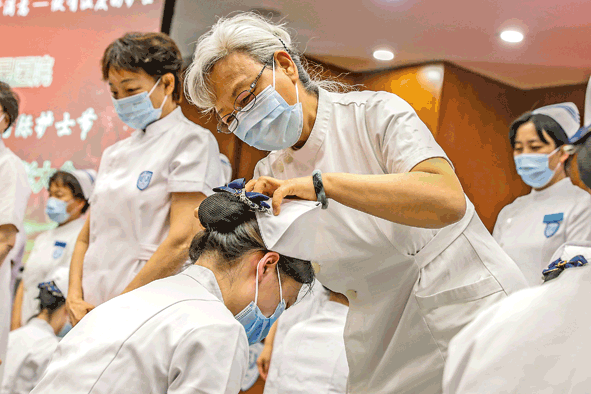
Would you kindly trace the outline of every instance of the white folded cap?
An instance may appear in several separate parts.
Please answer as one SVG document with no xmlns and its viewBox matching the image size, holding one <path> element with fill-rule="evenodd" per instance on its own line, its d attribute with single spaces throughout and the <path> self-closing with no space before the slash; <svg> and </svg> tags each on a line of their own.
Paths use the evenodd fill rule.
<svg viewBox="0 0 591 394">
<path fill-rule="evenodd" d="M 311 261 L 313 257 L 321 203 L 316 202 L 297 200 L 284 200 L 281 206 L 281 213 L 277 216 L 260 212 L 256 212 L 257 219 L 264 243 L 267 249 L 289 257 Z"/>
<path fill-rule="evenodd" d="M 86 200 L 90 198 L 94 188 L 94 184 L 97 176 L 97 171 L 90 169 L 78 169 L 71 172 L 80 184 L 83 193 Z"/>
<path fill-rule="evenodd" d="M 60 267 L 50 272 L 44 281 L 49 282 L 53 281 L 57 287 L 62 293 L 66 298 L 68 293 L 69 283 L 69 268 L 64 267 Z"/>
<path fill-rule="evenodd" d="M 562 103 L 545 106 L 532 111 L 532 114 L 542 114 L 550 117 L 560 125 L 565 132 L 568 138 L 571 139 L 576 134 L 580 127 L 580 115 L 577 106 L 571 102 L 565 102 L 567 103 Z"/>
<path fill-rule="evenodd" d="M 566 243 L 559 247 L 553 255 L 549 264 L 555 261 L 559 258 L 564 261 L 569 261 L 576 256 L 581 255 L 587 259 L 587 260 L 591 261 L 591 242 L 587 241 L 575 241 Z"/>
</svg>

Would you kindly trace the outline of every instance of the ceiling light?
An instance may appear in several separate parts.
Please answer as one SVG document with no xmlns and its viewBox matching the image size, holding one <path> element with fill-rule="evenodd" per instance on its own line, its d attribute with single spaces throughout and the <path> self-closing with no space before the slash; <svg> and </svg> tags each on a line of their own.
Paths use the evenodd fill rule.
<svg viewBox="0 0 591 394">
<path fill-rule="evenodd" d="M 502 40 L 503 40 L 510 43 L 517 43 L 521 42 L 524 38 L 524 36 L 521 32 L 514 30 L 506 30 L 502 32 L 500 36 Z"/>
<path fill-rule="evenodd" d="M 381 49 L 383 50 L 375 50 L 373 53 L 374 58 L 378 60 L 387 61 L 391 60 L 394 58 L 394 54 L 391 50 L 385 50 Z"/>
</svg>

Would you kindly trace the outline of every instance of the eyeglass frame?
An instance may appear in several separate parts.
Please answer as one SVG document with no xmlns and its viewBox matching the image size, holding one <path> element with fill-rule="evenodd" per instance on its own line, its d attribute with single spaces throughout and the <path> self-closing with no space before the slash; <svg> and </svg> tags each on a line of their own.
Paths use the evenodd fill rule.
<svg viewBox="0 0 591 394">
<path fill-rule="evenodd" d="M 218 119 L 218 123 L 216 129 L 217 133 L 228 134 L 232 134 L 238 128 L 239 121 L 235 114 L 241 112 L 246 112 L 253 108 L 256 103 L 256 96 L 253 92 L 262 74 L 268 65 L 266 62 L 263 67 L 255 79 L 250 85 L 248 90 L 244 90 L 237 95 L 234 104 L 234 108 L 232 112 L 228 114 L 223 117 L 219 117 L 216 111 L 216 116 Z M 244 107 L 248 106 L 247 110 L 236 108 L 236 102 L 241 95 L 247 91 L 248 95 L 253 95 L 252 105 L 249 106 L 250 102 Z M 229 130 L 229 124 L 226 122 L 233 116 L 236 123 L 236 125 L 233 130 Z M 224 124 L 227 125 L 228 132 L 227 133 L 222 130 Z M 270 60 L 274 62 L 274 59 Z"/>
</svg>

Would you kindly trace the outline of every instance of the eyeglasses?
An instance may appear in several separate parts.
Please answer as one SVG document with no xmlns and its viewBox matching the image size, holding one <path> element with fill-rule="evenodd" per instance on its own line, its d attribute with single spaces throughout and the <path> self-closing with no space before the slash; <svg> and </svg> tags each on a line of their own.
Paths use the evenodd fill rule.
<svg viewBox="0 0 591 394">
<path fill-rule="evenodd" d="M 240 112 L 244 113 L 253 108 L 256 102 L 256 97 L 253 92 L 261 76 L 267 65 L 266 63 L 255 79 L 250 85 L 250 89 L 242 91 L 236 98 L 234 104 L 234 110 L 229 114 L 221 118 L 219 116 L 216 111 L 216 118 L 218 119 L 217 130 L 218 132 L 226 134 L 231 134 L 237 129 L 239 122 L 236 115 Z"/>
</svg>

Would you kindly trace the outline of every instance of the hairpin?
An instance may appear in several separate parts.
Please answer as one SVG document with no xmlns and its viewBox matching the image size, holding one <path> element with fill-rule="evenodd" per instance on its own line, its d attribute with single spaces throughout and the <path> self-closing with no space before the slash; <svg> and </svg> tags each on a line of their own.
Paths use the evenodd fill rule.
<svg viewBox="0 0 591 394">
<path fill-rule="evenodd" d="M 252 192 L 245 192 L 245 179 L 241 178 L 231 182 L 224 186 L 217 187 L 212 190 L 215 192 L 227 192 L 236 196 L 252 210 L 269 214 L 273 214 L 270 206 L 267 202 L 270 198 L 267 196 L 260 193 Z"/>
</svg>

